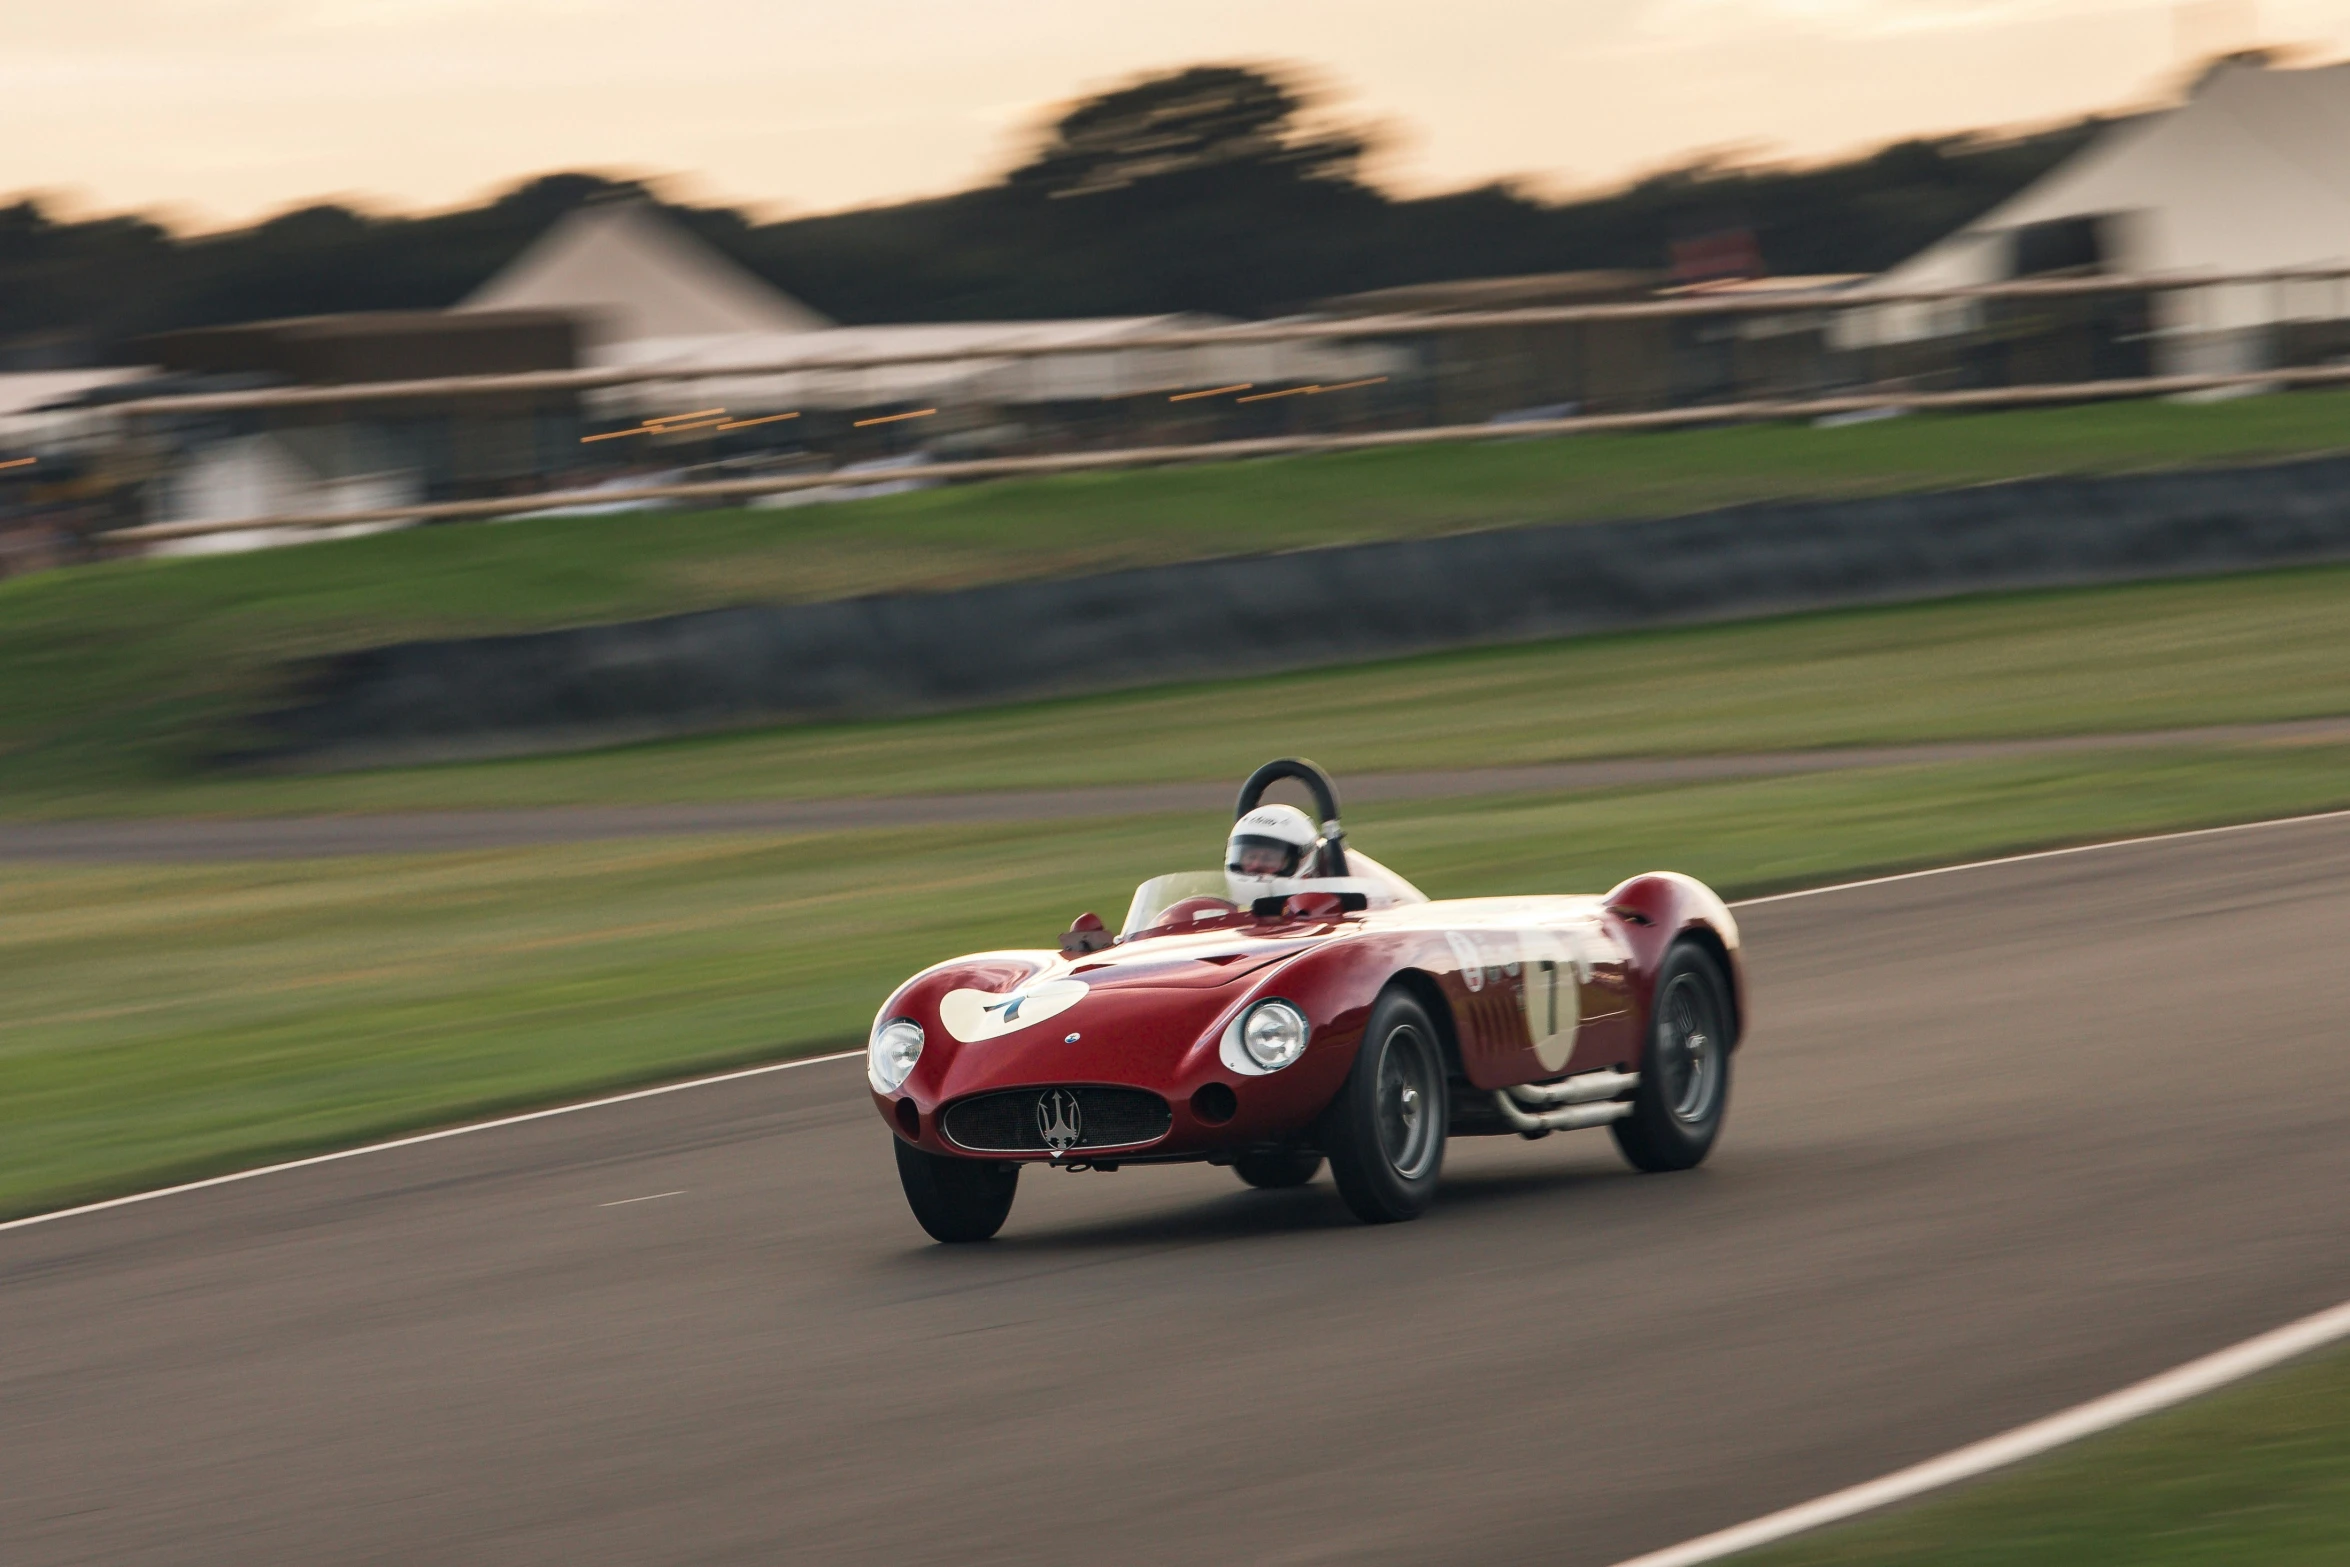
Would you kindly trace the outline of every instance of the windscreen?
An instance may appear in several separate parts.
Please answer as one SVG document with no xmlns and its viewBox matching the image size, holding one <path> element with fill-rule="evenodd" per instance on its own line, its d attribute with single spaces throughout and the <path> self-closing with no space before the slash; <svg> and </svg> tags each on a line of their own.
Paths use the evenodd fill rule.
<svg viewBox="0 0 2350 1567">
<path fill-rule="evenodd" d="M 1226 875 L 1219 871 L 1187 871 L 1162 875 L 1146 881 L 1137 888 L 1120 933 L 1129 936 L 1151 927 L 1162 912 L 1183 899 L 1202 896 L 1225 898 L 1230 895 Z"/>
</svg>

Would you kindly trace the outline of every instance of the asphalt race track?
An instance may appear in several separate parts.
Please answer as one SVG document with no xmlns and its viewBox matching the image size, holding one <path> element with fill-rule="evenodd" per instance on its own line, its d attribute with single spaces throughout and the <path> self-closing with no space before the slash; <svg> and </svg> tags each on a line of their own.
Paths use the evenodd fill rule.
<svg viewBox="0 0 2350 1567">
<path fill-rule="evenodd" d="M 906 1217 L 857 1062 L 828 1063 L 411 1147 L 0 1234 L 0 1560 L 33 1563 L 1609 1562 L 1867 1478 L 2087 1398 L 2350 1296 L 2350 1073 L 2341 1050 L 2350 997 L 2350 818 L 2039 858 L 1745 909 L 1757 1013 L 1716 1160 L 1691 1176 L 1633 1177 L 1602 1133 L 1456 1143 L 1440 1205 L 1422 1223 L 1372 1230 L 1348 1223 L 1329 1186 L 1254 1194 L 1215 1169 L 1030 1174 L 1003 1240 L 984 1248 L 931 1247 Z"/>
</svg>

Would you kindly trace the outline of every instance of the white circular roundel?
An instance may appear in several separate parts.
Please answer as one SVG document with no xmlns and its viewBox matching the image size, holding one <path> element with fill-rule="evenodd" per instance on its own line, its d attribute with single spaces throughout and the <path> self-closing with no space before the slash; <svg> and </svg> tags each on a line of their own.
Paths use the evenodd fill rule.
<svg viewBox="0 0 2350 1567">
<path fill-rule="evenodd" d="M 1024 985 L 1008 993 L 996 993 L 960 988 L 947 993 L 938 1004 L 940 1022 L 954 1038 L 965 1043 L 974 1043 L 1007 1035 L 1058 1016 L 1085 998 L 1090 989 L 1084 981 L 1067 978 Z"/>
<path fill-rule="evenodd" d="M 1565 1067 L 1573 1052 L 1580 1021 L 1580 997 L 1578 972 L 1565 939 L 1557 932 L 1543 928 L 1519 932 L 1523 979 L 1520 998 L 1534 1052 L 1545 1070 L 1555 1072 Z"/>
</svg>

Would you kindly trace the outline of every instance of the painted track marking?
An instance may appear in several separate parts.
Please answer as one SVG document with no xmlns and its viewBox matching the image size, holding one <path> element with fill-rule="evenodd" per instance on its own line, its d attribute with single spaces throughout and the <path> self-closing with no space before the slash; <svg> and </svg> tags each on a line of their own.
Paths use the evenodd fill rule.
<svg viewBox="0 0 2350 1567">
<path fill-rule="evenodd" d="M 2099 1398 L 1879 1478 L 1688 1542 L 1618 1562 L 1615 1567 L 1695 1567 L 1836 1523 L 2007 1466 L 2170 1407 L 2350 1337 L 2350 1303 L 2345 1303 L 2221 1350 Z"/>
<path fill-rule="evenodd" d="M 1940 876 L 1974 870 L 2069 856 L 2111 849 L 2350 818 L 2350 810 L 2336 810 L 2258 821 L 2172 831 L 2002 856 L 1989 859 L 1890 874 L 1853 881 L 1731 901 L 1731 908 L 1749 907 Z"/>
<path fill-rule="evenodd" d="M 128 1206 L 180 1194 L 254 1179 L 264 1176 L 643 1099 L 814 1065 L 862 1057 L 860 1050 L 768 1064 L 430 1132 L 282 1162 L 106 1200 L 0 1222 L 2 1232 Z"/>
</svg>

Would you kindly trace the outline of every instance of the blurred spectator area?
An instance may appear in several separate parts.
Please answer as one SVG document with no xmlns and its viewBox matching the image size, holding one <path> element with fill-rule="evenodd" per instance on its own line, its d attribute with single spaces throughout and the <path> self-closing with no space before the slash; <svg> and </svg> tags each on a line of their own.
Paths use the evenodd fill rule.
<svg viewBox="0 0 2350 1567">
<path fill-rule="evenodd" d="M 1828 312 L 1816 308 L 1818 299 L 1863 281 L 1858 275 L 1720 278 L 1701 283 L 1675 284 L 1668 274 L 1610 270 L 1470 280 L 1381 290 L 1324 300 L 1319 308 L 1333 316 L 1442 315 L 1715 298 L 1743 304 L 1781 294 L 1802 297 L 1807 307 L 1782 313 L 1618 317 L 1526 324 L 1504 330 L 1467 324 L 1457 333 L 1415 337 L 1414 369 L 1427 386 L 1431 423 L 1471 423 L 1520 415 L 1610 414 L 1721 401 L 1822 395 L 1847 379 L 1846 368 L 1830 360 L 1826 336 Z"/>
<path fill-rule="evenodd" d="M 2265 370 L 2350 363 L 2350 65 L 2287 71 L 2249 56 L 2219 62 L 2175 108 L 2120 121 L 2021 191 L 1883 274 L 1770 277 L 1756 235 L 1730 222 L 1663 245 L 1657 270 L 1594 270 L 1443 281 L 1323 298 L 1270 322 L 1188 314 L 837 326 L 634 196 L 573 209 L 454 309 L 314 317 L 177 332 L 145 340 L 142 368 L 0 374 L 0 447 L 42 454 L 42 474 L 78 474 L 80 515 L 179 523 L 347 514 L 429 502 L 1014 456 L 1780 403 L 1855 393 L 1884 397 L 2229 374 L 2247 391 Z M 0 486 L 0 511 L 25 512 L 30 489 Z M 541 375 L 537 385 L 482 388 L 467 378 Z"/>
<path fill-rule="evenodd" d="M 1504 332 L 1472 327 L 1413 340 L 1414 371 L 1425 386 L 1429 423 L 1475 423 L 1516 410 L 1539 408 L 1601 413 L 1662 406 L 1673 400 L 1672 323 L 1658 320 L 1602 320 L 1528 326 Z M 1650 272 L 1607 270 L 1461 280 L 1384 289 L 1323 300 L 1317 309 L 1331 316 L 1449 315 L 1642 301 L 1654 297 L 1664 276 Z"/>
<path fill-rule="evenodd" d="M 168 470 L 150 498 L 150 514 L 165 520 L 220 520 L 285 514 L 332 514 L 406 505 L 428 498 L 541 487 L 570 464 L 579 436 L 580 406 L 576 391 L 555 389 L 392 402 L 292 405 L 142 421 L 146 437 L 170 449 Z M 194 387 L 359 385 L 576 369 L 579 362 L 580 325 L 564 311 L 386 312 L 259 322 L 166 334 L 145 342 L 162 373 Z"/>
</svg>

